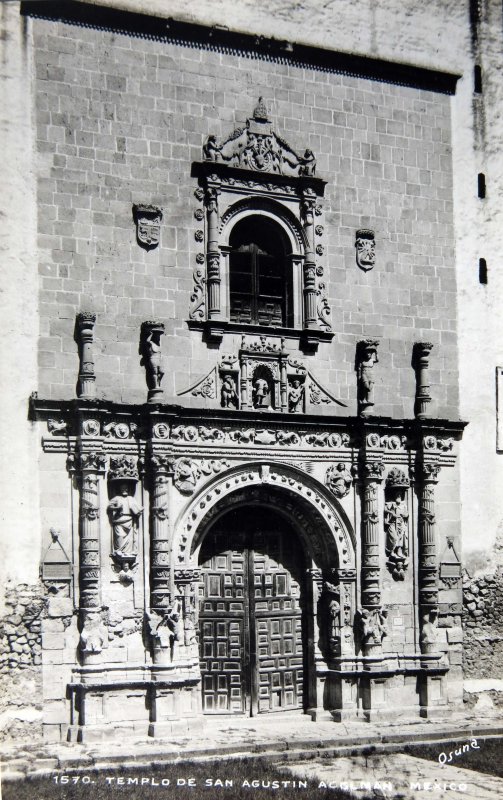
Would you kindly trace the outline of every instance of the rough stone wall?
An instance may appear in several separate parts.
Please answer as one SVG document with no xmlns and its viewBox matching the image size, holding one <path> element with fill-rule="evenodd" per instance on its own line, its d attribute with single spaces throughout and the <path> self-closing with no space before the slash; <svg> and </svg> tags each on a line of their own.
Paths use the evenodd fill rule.
<svg viewBox="0 0 503 800">
<path fill-rule="evenodd" d="M 46 606 L 43 587 L 39 585 L 29 586 L 25 584 L 15 586 L 11 584 L 6 587 L 5 604 L 5 613 L 0 622 L 0 740 L 35 741 L 41 737 L 42 683 L 42 621 Z"/>
<path fill-rule="evenodd" d="M 465 573 L 463 584 L 464 675 L 469 678 L 501 678 L 501 665 L 503 661 L 503 635 L 501 629 L 501 621 L 503 617 L 503 569 L 471 578 Z"/>
<path fill-rule="evenodd" d="M 433 341 L 430 376 L 437 415 L 456 418 L 458 409 L 455 292 L 452 215 L 449 98 L 438 94 L 327 73 L 282 63 L 36 20 L 34 24 L 36 51 L 38 148 L 39 152 L 39 227 L 41 295 L 40 396 L 73 397 L 78 363 L 73 333 L 76 310 L 96 310 L 96 363 L 98 393 L 110 399 L 136 403 L 145 400 L 144 374 L 137 354 L 141 321 L 158 318 L 166 323 L 166 399 L 205 375 L 217 358 L 186 325 L 199 245 L 195 240 L 195 181 L 190 178 L 191 161 L 201 159 L 201 146 L 207 134 L 227 135 L 250 115 L 259 94 L 263 94 L 277 131 L 299 151 L 309 146 L 318 156 L 318 174 L 328 180 L 325 203 L 324 263 L 335 337 L 332 345 L 322 345 L 312 364 L 315 373 L 348 405 L 347 413 L 356 413 L 354 358 L 356 341 L 365 336 L 382 337 L 376 380 L 376 412 L 396 417 L 412 416 L 414 376 L 410 363 L 413 340 Z M 149 253 L 138 248 L 130 209 L 135 201 L 159 204 L 164 210 L 161 245 Z M 370 273 L 362 273 L 355 264 L 355 230 L 368 226 L 376 231 L 377 264 Z M 232 350 L 239 341 L 226 336 L 225 350 Z"/>
</svg>

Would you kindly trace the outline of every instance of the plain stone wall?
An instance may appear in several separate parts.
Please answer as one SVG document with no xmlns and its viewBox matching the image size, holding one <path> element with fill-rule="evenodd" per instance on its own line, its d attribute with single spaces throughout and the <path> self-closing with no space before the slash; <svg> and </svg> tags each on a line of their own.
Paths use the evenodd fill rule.
<svg viewBox="0 0 503 800">
<path fill-rule="evenodd" d="M 201 145 L 210 131 L 222 138 L 250 116 L 259 94 L 263 94 L 277 130 L 297 151 L 309 146 L 318 156 L 318 174 L 326 179 L 324 257 L 335 338 L 314 357 L 304 357 L 314 374 L 348 405 L 347 414 L 356 412 L 355 346 L 360 337 L 375 336 L 382 338 L 376 375 L 376 413 L 411 417 L 415 383 L 410 363 L 413 341 L 434 341 L 430 375 L 437 416 L 458 417 L 454 252 L 453 248 L 450 101 L 443 95 L 253 58 L 35 20 L 34 25 L 37 86 L 37 130 L 39 157 L 39 265 L 41 292 L 40 395 L 60 399 L 74 396 L 78 362 L 73 334 L 76 310 L 96 310 L 96 362 L 98 395 L 127 402 L 144 402 L 146 389 L 137 351 L 141 321 L 159 317 L 165 324 L 166 399 L 206 374 L 218 358 L 201 343 L 201 335 L 187 329 L 193 271 L 200 246 L 195 240 L 196 182 L 190 178 L 191 161 L 201 159 Z M 131 211 L 133 202 L 158 203 L 164 210 L 161 246 L 147 253 L 137 245 Z M 377 266 L 363 274 L 355 264 L 355 230 L 369 226 L 376 230 Z M 224 352 L 237 347 L 239 337 L 225 339 Z"/>
<path fill-rule="evenodd" d="M 464 577 L 463 584 L 464 671 L 466 678 L 501 678 L 501 667 L 503 656 L 503 637 L 501 629 L 501 621 L 503 613 L 503 569 L 495 572 L 487 572 L 472 578 L 466 573 Z"/>
</svg>

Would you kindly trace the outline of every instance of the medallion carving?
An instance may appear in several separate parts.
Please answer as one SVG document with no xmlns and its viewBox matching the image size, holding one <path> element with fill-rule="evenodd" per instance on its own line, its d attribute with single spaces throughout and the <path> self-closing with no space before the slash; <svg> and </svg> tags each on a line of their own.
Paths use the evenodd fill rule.
<svg viewBox="0 0 503 800">
<path fill-rule="evenodd" d="M 352 476 L 347 464 L 339 462 L 338 464 L 330 466 L 326 472 L 325 483 L 330 490 L 337 498 L 342 499 L 349 493 L 352 483 Z"/>
</svg>

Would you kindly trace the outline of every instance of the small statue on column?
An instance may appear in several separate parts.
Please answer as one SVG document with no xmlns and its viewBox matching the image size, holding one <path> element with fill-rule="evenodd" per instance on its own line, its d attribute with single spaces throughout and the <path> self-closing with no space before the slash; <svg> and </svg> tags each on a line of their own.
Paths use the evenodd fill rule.
<svg viewBox="0 0 503 800">
<path fill-rule="evenodd" d="M 161 388 L 161 383 L 164 373 L 162 368 L 161 345 L 161 338 L 164 334 L 165 330 L 163 323 L 150 321 L 142 322 L 139 351 L 141 356 L 141 364 L 146 368 L 146 378 L 148 389 L 147 403 L 160 402 L 163 392 Z"/>
<path fill-rule="evenodd" d="M 372 413 L 372 409 L 374 405 L 374 394 L 373 389 L 374 385 L 373 370 L 374 364 L 378 363 L 377 350 L 379 342 L 375 340 L 368 339 L 358 342 L 356 355 L 357 367 L 358 391 L 358 412 L 359 416 L 364 417 L 368 416 Z"/>
</svg>

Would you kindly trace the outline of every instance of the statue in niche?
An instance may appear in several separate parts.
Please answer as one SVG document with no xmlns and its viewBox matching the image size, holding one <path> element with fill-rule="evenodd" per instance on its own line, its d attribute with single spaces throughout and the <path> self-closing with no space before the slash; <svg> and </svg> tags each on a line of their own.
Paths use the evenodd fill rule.
<svg viewBox="0 0 503 800">
<path fill-rule="evenodd" d="M 388 558 L 387 565 L 394 579 L 403 581 L 405 577 L 405 571 L 409 563 L 408 554 L 408 524 L 409 514 L 406 499 L 406 492 L 409 482 L 405 474 L 399 469 L 392 469 L 386 480 L 384 513 L 385 551 Z"/>
<path fill-rule="evenodd" d="M 303 410 L 304 395 L 305 391 L 303 383 L 298 379 L 293 379 L 289 387 L 288 398 L 289 413 L 301 413 Z"/>
<path fill-rule="evenodd" d="M 253 380 L 253 392 L 252 396 L 254 408 L 270 408 L 270 390 L 268 382 L 263 377 L 259 377 Z"/>
<path fill-rule="evenodd" d="M 310 149 L 306 149 L 304 156 L 299 159 L 299 175 L 310 177 L 314 177 L 316 170 L 316 159 L 313 153 Z"/>
<path fill-rule="evenodd" d="M 221 405 L 223 408 L 238 407 L 238 396 L 235 387 L 234 379 L 230 375 L 226 375 L 222 380 L 221 395 Z"/>
<path fill-rule="evenodd" d="M 130 494 L 128 483 L 124 482 L 119 484 L 118 492 L 109 503 L 107 508 L 113 533 L 113 555 L 119 558 L 136 556 L 138 551 L 137 535 L 139 519 L 143 509 Z"/>
</svg>

